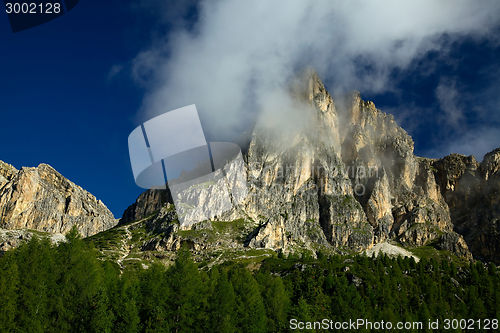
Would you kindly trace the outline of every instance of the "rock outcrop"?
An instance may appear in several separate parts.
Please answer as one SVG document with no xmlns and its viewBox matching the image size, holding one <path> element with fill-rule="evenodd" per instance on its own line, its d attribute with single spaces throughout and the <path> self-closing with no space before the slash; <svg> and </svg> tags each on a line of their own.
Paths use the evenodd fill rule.
<svg viewBox="0 0 500 333">
<path fill-rule="evenodd" d="M 166 190 L 151 189 L 144 192 L 137 198 L 136 202 L 128 207 L 123 214 L 122 218 L 119 220 L 119 224 L 125 224 L 144 218 L 160 211 L 160 209 L 168 204 L 174 204 L 167 186 Z"/>
<path fill-rule="evenodd" d="M 293 84 L 291 93 L 294 105 L 289 109 L 264 111 L 255 125 L 246 158 L 248 169 L 248 179 L 249 193 L 242 209 L 253 221 L 258 221 L 261 226 L 249 245 L 253 247 L 265 247 L 275 249 L 282 249 L 286 252 L 288 247 L 298 243 L 304 247 L 313 249 L 319 245 L 324 246 L 344 247 L 359 250 L 371 245 L 373 241 L 373 231 L 362 208 L 356 200 L 346 169 L 341 159 L 338 114 L 332 99 L 315 73 L 308 70 Z M 288 119 L 289 123 L 284 125 L 279 119 Z"/>
<path fill-rule="evenodd" d="M 30 241 L 34 235 L 38 237 L 48 237 L 53 244 L 58 244 L 58 243 L 66 241 L 66 239 L 64 235 L 57 233 L 46 233 L 23 229 L 10 230 L 0 229 L 0 255 L 4 252 L 19 246 L 24 242 Z"/>
<path fill-rule="evenodd" d="M 466 243 L 476 258 L 500 264 L 500 147 L 485 155 L 482 162 L 478 163 L 474 156 L 468 156 L 453 154 L 432 162 L 441 192 L 449 207 L 451 216 L 455 231 L 464 236 Z"/>
<path fill-rule="evenodd" d="M 242 147 L 247 175 L 248 195 L 240 205 L 210 220 L 216 222 L 238 220 L 245 221 L 240 243 L 225 244 L 230 248 L 237 247 L 278 250 L 284 253 L 297 250 L 358 251 L 369 249 L 375 244 L 392 240 L 409 247 L 415 247 L 432 244 L 439 249 L 450 251 L 467 258 L 472 258 L 470 248 L 476 257 L 496 261 L 500 252 L 498 234 L 499 226 L 500 149 L 488 154 L 481 164 L 470 158 L 452 155 L 441 160 L 418 157 L 413 154 L 413 140 L 394 120 L 393 116 L 376 109 L 374 103 L 363 101 L 357 91 L 334 100 L 315 72 L 308 68 L 293 82 L 287 99 L 279 95 L 274 99 L 285 103 L 264 107 L 248 139 L 248 146 Z M 173 203 L 168 191 L 149 190 L 142 194 L 135 203 L 126 210 L 120 224 L 144 218 L 154 212 L 163 211 Z M 176 248 L 182 241 L 182 228 L 174 227 L 176 217 L 172 215 L 170 219 L 161 218 L 165 234 L 149 241 L 145 248 Z M 204 222 L 193 226 L 191 235 L 213 234 L 213 224 Z M 206 242 L 210 237 L 201 237 L 189 239 L 195 249 L 207 248 Z"/>
<path fill-rule="evenodd" d="M 358 92 L 351 93 L 335 103 L 314 71 L 308 70 L 291 89 L 302 118 L 300 127 L 283 130 L 282 126 L 273 127 L 272 117 L 280 113 L 274 111 L 269 119 L 266 114 L 261 115 L 255 127 L 247 154 L 248 176 L 250 194 L 243 210 L 250 218 L 265 217 L 259 221 L 264 224 L 251 242 L 249 246 L 277 248 L 286 250 L 288 240 L 299 239 L 301 244 L 324 244 L 323 234 L 329 246 L 338 249 L 362 250 L 389 239 L 395 239 L 408 246 L 420 246 L 439 241 L 443 234 L 449 234 L 465 248 L 458 246 L 462 255 L 471 256 L 461 236 L 454 233 L 448 206 L 441 194 L 436 183 L 430 160 L 413 155 L 413 140 L 394 120 L 392 116 L 377 110 L 372 102 L 363 102 Z M 297 118 L 292 108 L 283 118 Z M 319 236 L 311 237 L 311 230 L 319 231 Z"/>
<path fill-rule="evenodd" d="M 103 203 L 91 194 L 64 177 L 50 166 L 42 163 L 36 168 L 23 167 L 19 171 L 6 163 L 0 162 L 0 228 L 12 230 L 17 229 L 29 229 L 46 232 L 66 234 L 75 224 L 84 238 L 110 228 L 116 225 L 116 221 L 111 213 Z"/>
</svg>

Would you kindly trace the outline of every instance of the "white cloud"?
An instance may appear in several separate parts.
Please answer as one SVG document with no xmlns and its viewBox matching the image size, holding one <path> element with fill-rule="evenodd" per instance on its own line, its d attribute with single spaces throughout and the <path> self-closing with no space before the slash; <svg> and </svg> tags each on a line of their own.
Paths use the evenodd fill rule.
<svg viewBox="0 0 500 333">
<path fill-rule="evenodd" d="M 113 65 L 109 71 L 107 75 L 107 80 L 110 81 L 118 74 L 122 71 L 123 67 L 123 65 Z"/>
<path fill-rule="evenodd" d="M 426 157 L 437 158 L 441 158 L 452 153 L 457 153 L 469 156 L 470 155 L 474 155 L 478 161 L 482 161 L 485 154 L 499 147 L 500 145 L 500 128 L 484 127 L 479 132 L 472 131 L 453 141 L 443 141 L 437 144 L 435 149 L 429 150 L 425 155 Z"/>
<path fill-rule="evenodd" d="M 466 36 L 498 42 L 500 37 L 490 31 L 497 23 L 500 16 L 500 1 L 453 1 L 449 0 L 405 1 L 396 0 L 378 1 L 286 0 L 225 1 L 200 1 L 196 26 L 192 30 L 179 29 L 156 40 L 152 47 L 140 53 L 134 61 L 133 76 L 150 90 L 144 100 L 141 120 L 145 120 L 164 112 L 195 103 L 203 121 L 213 120 L 211 124 L 213 132 L 237 132 L 238 124 L 250 120 L 254 112 L 286 85 L 297 69 L 311 64 L 328 83 L 331 93 L 354 89 L 364 92 L 382 92 L 396 89 L 390 77 L 391 71 L 396 68 L 406 69 L 411 67 L 413 62 L 432 50 L 439 51 L 444 56 L 452 42 Z M 459 107 L 449 95 L 453 93 L 453 84 L 444 84 L 436 94 L 440 96 L 446 111 L 460 119 Z"/>
<path fill-rule="evenodd" d="M 435 94 L 440 108 L 443 112 L 441 122 L 448 126 L 450 126 L 455 129 L 459 129 L 463 128 L 463 123 L 465 120 L 465 116 L 463 108 L 461 105 L 461 100 L 460 94 L 456 86 L 457 84 L 456 80 L 451 78 L 446 77 L 442 77 L 435 91 Z"/>
</svg>

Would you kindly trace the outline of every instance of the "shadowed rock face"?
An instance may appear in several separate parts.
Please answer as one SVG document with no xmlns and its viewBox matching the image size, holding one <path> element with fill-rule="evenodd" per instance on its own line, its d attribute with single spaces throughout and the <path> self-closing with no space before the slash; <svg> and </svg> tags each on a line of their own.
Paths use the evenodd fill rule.
<svg viewBox="0 0 500 333">
<path fill-rule="evenodd" d="M 449 207 L 455 231 L 463 235 L 474 256 L 478 259 L 500 263 L 500 147 L 485 155 L 482 162 L 478 163 L 474 157 L 456 154 L 452 154 L 441 159 L 433 161 L 433 165 L 436 170 L 436 179 L 439 185 L 441 192 Z"/>
<path fill-rule="evenodd" d="M 19 171 L 1 161 L 0 166 L 0 228 L 7 229 L 30 229 L 47 232 L 66 234 L 75 224 L 84 237 L 106 230 L 117 224 L 112 214 L 102 202 L 89 193 L 65 178 L 50 166 L 42 163 L 37 168 L 28 168 L 24 167 Z"/>
<path fill-rule="evenodd" d="M 167 190 L 159 190 L 151 189 L 144 192 L 137 198 L 136 202 L 128 207 L 123 214 L 122 218 L 120 219 L 119 224 L 124 224 L 141 219 L 159 211 L 163 207 L 169 203 L 174 204 L 167 186 Z"/>
<path fill-rule="evenodd" d="M 278 249 L 288 252 L 294 249 L 330 249 L 359 251 L 389 239 L 395 239 L 409 246 L 419 246 L 431 243 L 440 248 L 471 258 L 468 245 L 472 239 L 485 240 L 491 233 L 483 233 L 479 236 L 470 236 L 464 229 L 457 227 L 463 213 L 454 211 L 463 208 L 463 199 L 469 208 L 469 196 L 455 192 L 447 195 L 445 182 L 455 185 L 464 176 L 463 167 L 442 166 L 438 160 L 417 157 L 413 153 L 413 140 L 394 120 L 392 116 L 377 110 L 372 102 L 364 102 L 356 91 L 334 101 L 315 72 L 309 69 L 302 72 L 290 87 L 293 104 L 269 110 L 264 109 L 256 123 L 246 147 L 242 147 L 247 174 L 248 194 L 242 204 L 213 219 L 220 221 L 243 219 L 254 223 L 254 230 L 247 235 L 244 245 L 248 247 Z M 483 185 L 472 182 L 472 186 L 484 186 L 489 192 L 489 207 L 482 210 L 481 223 L 492 225 L 491 215 L 485 223 L 486 212 L 492 212 L 491 207 L 498 204 L 499 158 L 492 154 L 479 168 Z M 172 202 L 168 193 L 146 191 L 124 214 L 121 224 L 145 217 Z M 489 245 L 488 253 L 498 253 L 498 239 L 495 245 Z M 466 243 L 460 234 L 466 235 Z M 468 207 L 464 212 L 470 215 Z M 194 245 L 203 248 L 203 244 Z"/>
</svg>

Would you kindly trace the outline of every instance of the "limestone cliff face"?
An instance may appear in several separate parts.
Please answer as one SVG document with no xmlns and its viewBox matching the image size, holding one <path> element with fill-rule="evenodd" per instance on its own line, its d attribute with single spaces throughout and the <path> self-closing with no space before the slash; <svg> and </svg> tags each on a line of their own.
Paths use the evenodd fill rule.
<svg viewBox="0 0 500 333">
<path fill-rule="evenodd" d="M 413 153 L 413 141 L 409 135 L 395 123 L 393 117 L 377 110 L 372 102 L 363 102 L 357 92 L 347 97 L 343 104 L 344 116 L 342 152 L 343 162 L 352 169 L 348 174 L 354 187 L 362 189 L 357 197 L 365 209 L 368 219 L 374 228 L 377 242 L 388 238 L 398 238 L 401 242 L 419 246 L 435 238 L 442 232 L 451 232 L 453 228 L 446 203 L 439 192 L 428 160 L 416 157 Z"/>
<path fill-rule="evenodd" d="M 500 263 L 500 148 L 485 155 L 482 162 L 478 163 L 474 157 L 456 154 L 452 154 L 441 159 L 433 161 L 433 165 L 436 170 L 436 176 L 441 192 L 449 207 L 455 230 L 463 236 L 472 252 L 478 259 Z"/>
<path fill-rule="evenodd" d="M 159 211 L 163 207 L 167 205 L 168 203 L 173 204 L 173 201 L 171 197 L 170 192 L 167 187 L 167 190 L 157 190 L 151 189 L 144 192 L 137 198 L 136 202 L 128 207 L 123 214 L 122 218 L 119 220 L 119 224 L 125 224 L 141 219 Z"/>
<path fill-rule="evenodd" d="M 30 229 L 47 232 L 66 234 L 74 224 L 84 237 L 106 230 L 115 225 L 116 221 L 112 214 L 102 202 L 89 193 L 65 178 L 50 166 L 45 164 L 41 164 L 35 168 L 24 167 L 19 171 L 7 164 L 0 162 L 0 228 L 7 229 Z"/>
<path fill-rule="evenodd" d="M 247 155 L 249 195 L 243 209 L 250 218 L 261 223 L 261 227 L 248 245 L 255 247 L 263 247 L 286 250 L 298 243 L 307 248 L 313 248 L 318 245 L 331 246 L 335 248 L 350 248 L 354 250 L 360 250 L 373 244 L 373 229 L 355 195 L 344 164 L 341 158 L 341 144 L 339 134 L 339 116 L 332 99 L 314 71 L 306 70 L 292 87 L 295 109 L 272 110 L 270 115 L 263 113 L 255 126 Z M 281 122 L 272 121 L 279 115 Z M 281 124 L 288 121 L 292 124 Z"/>
<path fill-rule="evenodd" d="M 499 156 L 498 150 L 487 155 L 480 166 L 475 160 L 461 162 L 456 166 L 446 164 L 447 159 L 437 160 L 418 157 L 413 154 L 413 140 L 394 120 L 392 116 L 379 111 L 372 102 L 364 102 L 357 91 L 334 101 L 315 72 L 307 69 L 291 84 L 290 97 L 283 103 L 264 107 L 248 140 L 248 146 L 242 147 L 247 175 L 248 195 L 240 205 L 207 222 L 194 225 L 191 234 L 206 235 L 189 239 L 195 249 L 207 248 L 207 242 L 215 231 L 213 222 L 238 220 L 245 221 L 238 230 L 241 243 L 225 244 L 231 248 L 244 247 L 289 251 L 309 249 L 314 250 L 360 251 L 387 240 L 396 240 L 405 245 L 412 247 L 430 244 L 472 259 L 469 245 L 476 256 L 495 258 L 499 252 L 498 229 Z M 143 218 L 156 211 L 164 211 L 173 203 L 168 192 L 150 191 L 145 192 L 124 214 L 121 223 L 126 223 Z M 178 232 L 179 228 L 175 226 L 175 214 L 169 218 L 152 218 L 161 222 L 166 233 L 148 242 L 146 248 L 175 248 L 189 232 Z M 483 192 L 481 199 L 471 199 L 470 193 Z M 479 225 L 488 225 L 479 231 L 475 227 Z M 486 240 L 492 245 L 480 246 Z M 471 209 L 477 200 L 478 208 Z"/>
<path fill-rule="evenodd" d="M 413 142 L 410 136 L 396 124 L 392 116 L 377 110 L 372 102 L 364 102 L 356 92 L 342 98 L 336 105 L 315 72 L 308 72 L 300 80 L 304 83 L 298 88 L 294 86 L 293 94 L 300 97 L 308 105 L 300 110 L 309 115 L 299 129 L 284 135 L 280 128 L 272 128 L 264 115 L 259 119 L 253 133 L 247 158 L 249 172 L 250 198 L 243 210 L 252 218 L 259 214 L 267 219 L 250 245 L 275 248 L 286 248 L 287 243 L 283 236 L 293 233 L 304 244 L 321 244 L 323 237 L 312 238 L 306 230 L 317 229 L 317 220 L 329 245 L 338 249 L 346 248 L 357 251 L 368 248 L 376 243 L 390 239 L 395 239 L 409 246 L 420 246 L 443 239 L 456 241 L 457 245 L 447 247 L 470 257 L 467 246 L 460 236 L 455 234 L 448 207 L 437 186 L 429 159 L 416 157 L 413 153 Z M 274 186 L 285 190 L 273 192 Z M 311 192 L 305 195 L 309 188 L 315 188 Z"/>
<path fill-rule="evenodd" d="M 2 161 L 0 161 L 0 186 L 4 186 L 2 185 L 9 181 L 17 174 L 18 170 L 13 167 L 12 165 L 5 163 Z"/>
</svg>

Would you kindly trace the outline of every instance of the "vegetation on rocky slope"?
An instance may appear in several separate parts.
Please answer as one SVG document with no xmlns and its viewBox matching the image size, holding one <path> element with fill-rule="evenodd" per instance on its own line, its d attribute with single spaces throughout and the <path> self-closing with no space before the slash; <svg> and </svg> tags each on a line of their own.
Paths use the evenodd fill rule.
<svg viewBox="0 0 500 333">
<path fill-rule="evenodd" d="M 199 269 L 186 246 L 181 247 L 173 264 L 168 268 L 155 262 L 146 270 L 140 265 L 129 265 L 122 270 L 116 263 L 101 258 L 90 242 L 84 242 L 74 230 L 67 235 L 68 242 L 53 245 L 46 239 L 35 238 L 16 249 L 6 252 L 0 259 L 0 331 L 7 332 L 197 332 L 289 332 L 292 319 L 302 322 L 321 321 L 326 318 L 335 322 L 362 319 L 378 322 L 422 322 L 425 328 L 428 320 L 463 319 L 498 319 L 500 315 L 500 271 L 494 264 L 486 265 L 480 262 L 461 263 L 445 256 L 421 260 L 417 263 L 412 259 L 381 257 L 375 258 L 359 255 L 347 257 L 338 255 L 328 256 L 318 253 L 316 259 L 308 255 L 291 254 L 286 258 L 282 253 L 268 257 L 257 266 L 236 260 L 229 260 L 208 269 Z"/>
</svg>

